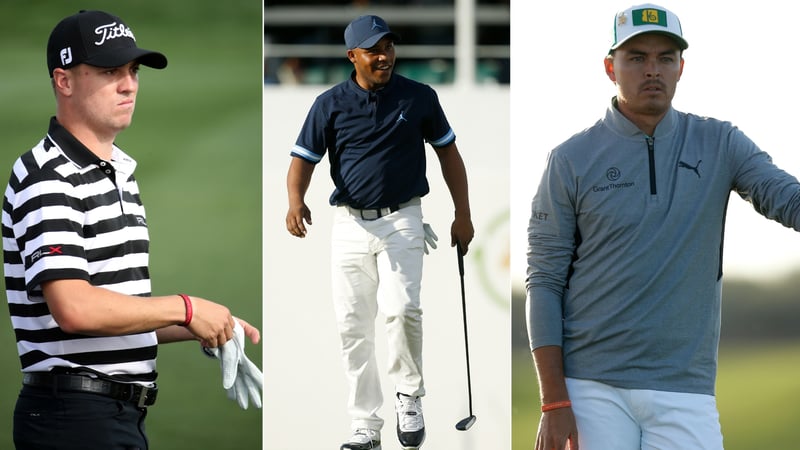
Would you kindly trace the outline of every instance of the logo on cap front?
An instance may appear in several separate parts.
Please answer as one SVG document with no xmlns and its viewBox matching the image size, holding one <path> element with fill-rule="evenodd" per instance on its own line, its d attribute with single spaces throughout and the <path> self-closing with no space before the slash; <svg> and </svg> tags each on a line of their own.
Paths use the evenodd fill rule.
<svg viewBox="0 0 800 450">
<path fill-rule="evenodd" d="M 667 16 L 665 11 L 656 9 L 643 9 L 632 11 L 633 21 L 633 26 L 650 25 L 658 25 L 668 27 L 667 20 Z"/>
<path fill-rule="evenodd" d="M 121 23 L 114 22 L 109 24 L 98 26 L 94 31 L 96 35 L 100 36 L 98 41 L 94 42 L 95 45 L 100 46 L 104 44 L 107 41 L 122 37 L 126 37 L 130 38 L 134 41 L 136 40 L 130 28 Z"/>
<path fill-rule="evenodd" d="M 73 60 L 71 47 L 67 47 L 60 50 L 60 58 L 62 66 L 65 66 L 71 63 Z"/>
<path fill-rule="evenodd" d="M 372 26 L 371 29 L 383 29 L 384 27 L 380 24 L 379 24 L 375 18 L 373 18 Z"/>
</svg>

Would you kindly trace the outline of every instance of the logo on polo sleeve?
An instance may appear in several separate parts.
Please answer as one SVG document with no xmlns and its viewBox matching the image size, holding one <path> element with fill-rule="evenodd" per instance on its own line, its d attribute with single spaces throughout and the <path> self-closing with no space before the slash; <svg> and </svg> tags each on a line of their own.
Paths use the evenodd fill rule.
<svg viewBox="0 0 800 450">
<path fill-rule="evenodd" d="M 36 250 L 31 254 L 30 258 L 32 263 L 43 257 L 47 256 L 56 255 L 63 255 L 62 245 L 55 245 L 53 246 L 45 246 Z"/>
</svg>

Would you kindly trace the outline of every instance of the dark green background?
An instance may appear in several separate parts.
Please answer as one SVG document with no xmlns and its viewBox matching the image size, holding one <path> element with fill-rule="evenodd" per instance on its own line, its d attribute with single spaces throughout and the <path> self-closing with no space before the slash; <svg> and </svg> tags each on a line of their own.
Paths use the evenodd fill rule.
<svg viewBox="0 0 800 450">
<path fill-rule="evenodd" d="M 252 0 L 204 1 L 173 1 L 83 2 L 61 1 L 2 2 L 0 13 L 4 25 L 0 29 L 0 130 L 2 137 L 0 160 L 4 187 L 13 161 L 42 138 L 56 107 L 46 68 L 45 49 L 49 32 L 60 19 L 81 9 L 102 9 L 121 17 L 132 28 L 139 46 L 165 53 L 170 65 L 163 71 L 143 67 L 140 73 L 140 88 L 133 125 L 117 137 L 117 144 L 139 161 L 137 176 L 147 212 L 151 239 L 151 271 L 154 295 L 183 292 L 218 301 L 261 329 L 262 317 L 261 258 L 261 122 L 263 18 L 261 2 Z M 217 362 L 203 357 L 196 343 L 177 343 L 160 347 L 158 362 L 160 394 L 157 404 L 148 411 L 147 427 L 152 449 L 261 449 L 261 411 L 252 407 L 245 411 L 224 396 Z M 0 449 L 11 449 L 12 410 L 20 385 L 20 368 L 7 311 L 0 315 Z M 261 344 L 247 346 L 246 353 L 261 367 Z"/>
</svg>

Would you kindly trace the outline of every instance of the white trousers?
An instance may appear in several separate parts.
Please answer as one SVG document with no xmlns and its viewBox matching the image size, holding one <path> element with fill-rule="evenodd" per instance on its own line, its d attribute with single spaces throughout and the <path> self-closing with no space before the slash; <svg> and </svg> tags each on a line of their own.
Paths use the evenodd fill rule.
<svg viewBox="0 0 800 450">
<path fill-rule="evenodd" d="M 397 392 L 413 396 L 424 396 L 424 386 L 422 372 L 422 312 L 419 299 L 422 271 L 424 236 L 421 206 L 417 203 L 375 220 L 365 220 L 352 214 L 347 207 L 337 207 L 332 232 L 332 282 L 334 307 L 340 336 L 344 367 L 349 388 L 348 407 L 352 429 L 363 428 L 380 430 L 384 422 L 377 414 L 383 402 L 378 366 L 375 355 L 375 323 L 378 311 L 384 316 L 388 345 L 388 374 Z"/>
<path fill-rule="evenodd" d="M 580 450 L 723 450 L 722 437 L 715 397 L 710 395 L 659 391 L 622 389 L 593 381 L 567 378 L 567 386 L 577 424 Z"/>
</svg>

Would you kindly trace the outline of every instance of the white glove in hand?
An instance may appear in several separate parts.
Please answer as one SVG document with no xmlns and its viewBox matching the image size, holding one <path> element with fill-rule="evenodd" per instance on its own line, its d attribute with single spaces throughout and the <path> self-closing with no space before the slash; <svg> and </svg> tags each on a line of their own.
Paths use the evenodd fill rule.
<svg viewBox="0 0 800 450">
<path fill-rule="evenodd" d="M 261 391 L 263 383 L 262 378 L 262 373 L 257 366 L 253 363 L 244 355 L 239 363 L 238 375 L 235 380 L 233 386 L 227 390 L 227 395 L 229 399 L 237 401 L 242 409 L 247 409 L 249 404 L 248 399 L 252 399 L 253 404 L 258 408 L 262 408 L 261 395 Z"/>
<path fill-rule="evenodd" d="M 214 348 L 204 348 L 205 353 L 216 358 L 220 361 L 222 375 L 223 387 L 227 392 L 228 398 L 237 402 L 241 408 L 248 409 L 250 399 L 257 408 L 262 408 L 261 395 L 261 390 L 263 386 L 263 375 L 256 365 L 249 360 L 244 352 L 245 341 L 244 330 L 239 322 L 235 320 L 234 337 L 220 347 Z"/>
<path fill-rule="evenodd" d="M 424 253 L 429 254 L 428 246 L 434 249 L 438 248 L 437 247 L 436 242 L 438 240 L 438 236 L 434 232 L 429 224 L 423 222 L 424 236 Z"/>
</svg>

